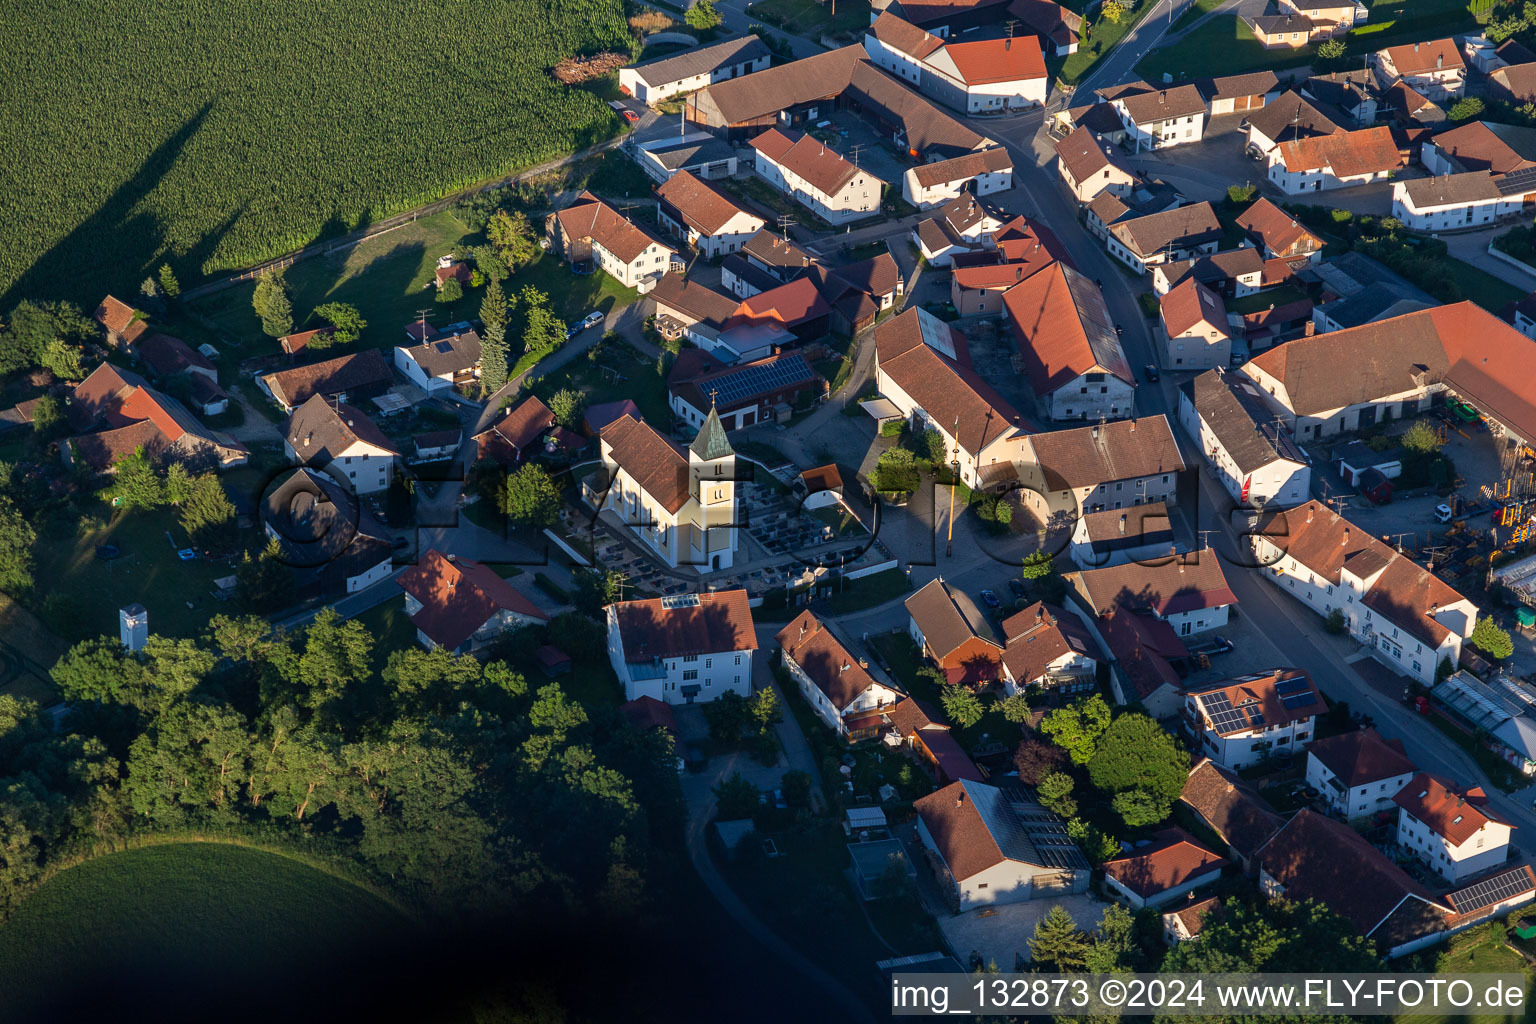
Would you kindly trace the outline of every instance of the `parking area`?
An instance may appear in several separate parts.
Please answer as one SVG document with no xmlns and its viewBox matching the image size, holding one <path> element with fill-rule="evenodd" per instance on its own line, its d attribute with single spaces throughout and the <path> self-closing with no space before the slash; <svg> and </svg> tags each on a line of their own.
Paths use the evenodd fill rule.
<svg viewBox="0 0 1536 1024">
<path fill-rule="evenodd" d="M 1062 906 L 1081 930 L 1090 931 L 1096 930 L 1107 904 L 1093 896 L 1086 894 L 1049 896 L 1018 903 L 1006 904 L 956 915 L 937 915 L 938 924 L 956 958 L 966 964 L 973 953 L 979 954 L 985 964 L 995 963 L 1001 971 L 1012 971 L 1019 959 L 1029 960 L 1028 941 L 1039 921 L 1055 906 Z"/>
</svg>

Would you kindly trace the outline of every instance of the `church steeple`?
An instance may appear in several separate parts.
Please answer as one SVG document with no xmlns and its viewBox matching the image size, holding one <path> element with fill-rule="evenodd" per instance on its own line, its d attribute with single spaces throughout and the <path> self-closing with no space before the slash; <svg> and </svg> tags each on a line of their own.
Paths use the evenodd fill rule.
<svg viewBox="0 0 1536 1024">
<path fill-rule="evenodd" d="M 735 453 L 728 440 L 713 403 L 710 411 L 697 436 L 690 446 L 690 453 L 699 460 L 709 462 L 732 457 Z"/>
</svg>

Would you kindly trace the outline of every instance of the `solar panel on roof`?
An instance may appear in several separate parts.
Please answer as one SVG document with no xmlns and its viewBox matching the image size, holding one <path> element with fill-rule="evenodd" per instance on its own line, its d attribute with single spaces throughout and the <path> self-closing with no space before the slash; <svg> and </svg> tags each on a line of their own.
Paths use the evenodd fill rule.
<svg viewBox="0 0 1536 1024">
<path fill-rule="evenodd" d="M 1298 676 L 1280 680 L 1275 686 L 1276 693 L 1283 695 L 1305 690 L 1310 690 L 1310 683 L 1306 678 Z"/>
<path fill-rule="evenodd" d="M 1302 693 L 1292 694 L 1281 697 L 1281 701 L 1284 707 L 1290 710 L 1294 710 L 1298 708 L 1307 706 L 1313 703 L 1313 698 L 1311 692 L 1310 691 Z"/>
<path fill-rule="evenodd" d="M 1250 713 L 1250 720 L 1252 725 L 1256 726 L 1262 726 L 1264 723 L 1264 717 L 1261 711 L 1254 711 Z"/>
<path fill-rule="evenodd" d="M 1532 885 L 1524 868 L 1519 868 L 1477 883 L 1464 889 L 1449 893 L 1448 898 L 1458 913 L 1465 913 L 1493 905 L 1531 890 Z"/>
<path fill-rule="evenodd" d="M 810 381 L 814 375 L 802 356 L 796 355 L 765 365 L 749 365 L 737 371 L 700 383 L 701 390 L 716 392 L 715 402 L 725 405 L 754 396 L 772 392 L 791 385 Z"/>
</svg>

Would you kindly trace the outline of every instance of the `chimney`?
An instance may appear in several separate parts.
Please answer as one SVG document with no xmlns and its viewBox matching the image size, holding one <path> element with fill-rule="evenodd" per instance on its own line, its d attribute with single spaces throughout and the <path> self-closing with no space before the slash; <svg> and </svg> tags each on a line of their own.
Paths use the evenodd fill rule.
<svg viewBox="0 0 1536 1024">
<path fill-rule="evenodd" d="M 965 791 L 963 786 L 957 791 L 955 807 L 959 807 L 963 806 L 965 799 Z"/>
<path fill-rule="evenodd" d="M 1134 433 L 1136 427 L 1136 422 L 1134 418 L 1128 420 L 1128 432 Z"/>
<path fill-rule="evenodd" d="M 1341 538 L 1341 546 L 1348 546 L 1350 535 L 1350 531 L 1348 527 L 1346 527 Z"/>
<path fill-rule="evenodd" d="M 866 658 L 860 658 L 858 662 L 861 669 L 867 669 L 869 664 L 868 659 Z"/>
<path fill-rule="evenodd" d="M 1037 606 L 1035 617 L 1035 621 L 1038 623 L 1043 622 L 1044 618 L 1044 609 L 1043 605 Z"/>
<path fill-rule="evenodd" d="M 1126 532 L 1127 516 L 1123 513 L 1119 518 L 1119 533 L 1123 536 Z"/>
<path fill-rule="evenodd" d="M 1315 331 L 1315 324 L 1313 320 L 1309 319 L 1304 324 L 1304 337 L 1310 337 L 1314 335 Z"/>
<path fill-rule="evenodd" d="M 1313 516 L 1315 508 L 1315 503 L 1308 503 L 1307 510 L 1306 522 L 1310 524 L 1313 520 Z"/>
</svg>

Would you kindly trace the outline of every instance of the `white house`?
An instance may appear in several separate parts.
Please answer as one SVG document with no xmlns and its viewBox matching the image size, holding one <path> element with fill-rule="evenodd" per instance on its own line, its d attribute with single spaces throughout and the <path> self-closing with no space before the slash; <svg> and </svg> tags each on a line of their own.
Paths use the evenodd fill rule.
<svg viewBox="0 0 1536 1024">
<path fill-rule="evenodd" d="M 1038 38 L 1027 36 L 951 43 L 886 11 L 874 18 L 864 38 L 865 51 L 875 65 L 948 106 L 968 114 L 995 113 L 1044 105 L 1050 84 Z"/>
<path fill-rule="evenodd" d="M 355 495 L 330 476 L 301 465 L 262 495 L 262 526 L 267 539 L 278 542 L 282 562 L 292 570 L 296 596 L 317 596 L 332 598 L 361 591 L 388 578 L 393 570 L 393 538 L 359 503 Z"/>
<path fill-rule="evenodd" d="M 1085 126 L 1078 126 L 1056 145 L 1058 172 L 1079 203 L 1089 203 L 1102 191 L 1117 196 L 1127 195 L 1140 180 L 1119 148 Z"/>
<path fill-rule="evenodd" d="M 944 267 L 953 266 L 953 257 L 958 254 L 971 254 L 992 248 L 995 234 L 1007 223 L 1001 215 L 968 193 L 957 197 L 933 210 L 931 216 L 922 220 L 913 228 L 910 237 L 930 266 Z"/>
<path fill-rule="evenodd" d="M 1178 261 L 1216 252 L 1224 231 L 1210 203 L 1201 202 L 1147 215 L 1120 220 L 1108 226 L 1106 245 L 1108 251 L 1138 274 L 1143 274 L 1157 264 Z"/>
<path fill-rule="evenodd" d="M 1219 918 L 1222 912 L 1221 897 L 1213 896 L 1193 903 L 1189 903 L 1161 914 L 1164 942 L 1171 946 L 1197 938 L 1208 924 Z"/>
<path fill-rule="evenodd" d="M 1380 50 L 1371 55 L 1371 61 L 1381 79 L 1387 82 L 1400 81 L 1434 102 L 1458 99 L 1465 90 L 1466 68 L 1462 53 L 1454 38 L 1409 43 Z"/>
<path fill-rule="evenodd" d="M 394 367 L 408 380 L 429 394 L 450 390 L 457 386 L 470 384 L 479 379 L 482 346 L 478 335 L 473 329 L 439 336 L 412 347 L 398 346 L 394 349 Z"/>
<path fill-rule="evenodd" d="M 1393 185 L 1393 215 L 1412 230 L 1426 232 L 1464 230 L 1491 224 L 1506 215 L 1518 213 L 1522 208 L 1522 195 L 1516 194 L 1506 195 L 1492 174 L 1484 170 L 1400 181 Z"/>
<path fill-rule="evenodd" d="M 1220 295 L 1240 298 L 1259 292 L 1264 283 L 1265 261 L 1263 254 L 1254 247 L 1243 245 L 1237 248 L 1218 252 L 1172 263 L 1157 264 L 1152 271 L 1153 292 L 1159 296 L 1165 295 L 1174 287 L 1192 278 Z"/>
<path fill-rule="evenodd" d="M 1407 756 L 1400 740 L 1386 740 L 1372 727 L 1313 741 L 1307 748 L 1306 782 L 1321 793 L 1331 812 L 1344 819 L 1354 819 L 1395 808 L 1394 799 L 1418 770 Z"/>
<path fill-rule="evenodd" d="M 602 466 L 582 480 L 583 499 L 600 511 L 612 513 L 633 535 L 670 567 L 692 566 L 702 573 L 731 568 L 738 546 L 735 481 L 735 455 L 714 408 L 685 454 L 641 419 L 622 416 L 599 431 Z"/>
<path fill-rule="evenodd" d="M 1013 186 L 1013 161 L 1005 147 L 996 146 L 949 159 L 920 164 L 905 171 L 903 175 L 903 198 L 920 209 L 926 209 L 946 203 L 963 195 L 984 196 L 1007 191 Z"/>
<path fill-rule="evenodd" d="M 417 640 L 428 650 L 440 648 L 457 655 L 485 648 L 507 632 L 526 626 L 546 625 L 551 616 L 487 566 L 465 558 L 460 558 L 431 549 L 395 578 L 405 596 L 405 611 L 417 629 Z"/>
<path fill-rule="evenodd" d="M 1127 142 L 1135 152 L 1197 143 L 1202 140 L 1207 114 L 1206 101 L 1193 83 L 1158 88 L 1149 85 L 1144 91 L 1127 91 L 1111 100 L 1126 130 Z"/>
<path fill-rule="evenodd" d="M 1184 720 L 1199 753 L 1226 767 L 1236 770 L 1262 761 L 1276 753 L 1295 751 L 1315 734 L 1315 719 L 1329 708 L 1307 673 L 1295 668 L 1278 668 L 1265 672 L 1188 686 Z"/>
<path fill-rule="evenodd" d="M 1146 613 L 1168 624 L 1181 638 L 1225 627 L 1237 599 L 1229 587 L 1215 551 L 1207 549 L 1170 555 L 1163 559 L 1081 570 L 1067 575 L 1067 580 L 1098 616 L 1106 616 L 1119 607 Z"/>
<path fill-rule="evenodd" d="M 812 709 L 826 726 L 851 742 L 877 735 L 884 727 L 883 712 L 892 708 L 904 696 L 890 684 L 878 680 L 870 673 L 867 660 L 854 657 L 826 623 L 808 610 L 802 612 L 777 634 L 782 666 L 796 683 Z"/>
<path fill-rule="evenodd" d="M 1399 810 L 1396 843 L 1452 884 L 1505 863 L 1513 825 L 1489 806 L 1487 794 L 1479 787 L 1463 788 L 1450 781 L 1421 771 L 1394 798 Z"/>
<path fill-rule="evenodd" d="M 1295 195 L 1384 181 L 1403 163 L 1389 127 L 1378 126 L 1354 131 L 1281 142 L 1267 153 L 1268 179 L 1288 194 Z"/>
<path fill-rule="evenodd" d="M 943 886 L 960 912 L 996 904 L 1005 904 L 1085 890 L 1090 872 L 1083 868 L 1055 866 L 1040 854 L 1006 795 L 999 788 L 963 779 L 921 798 L 913 804 L 918 816 L 917 831 Z"/>
<path fill-rule="evenodd" d="M 715 83 L 769 68 L 772 54 L 760 36 L 750 34 L 621 68 L 619 72 L 620 91 L 650 105 L 654 105 L 672 96 L 694 91 Z"/>
<path fill-rule="evenodd" d="M 705 181 L 681 169 L 655 190 L 659 201 L 658 215 L 662 224 L 708 259 L 738 251 L 745 242 L 765 227 L 765 220 L 745 210 Z"/>
<path fill-rule="evenodd" d="M 284 428 L 284 453 L 290 463 L 313 467 L 342 482 L 357 494 L 371 494 L 387 490 L 390 485 L 395 461 L 401 454 L 395 445 L 366 415 L 351 406 L 315 395 L 294 411 Z"/>
<path fill-rule="evenodd" d="M 1174 370 L 1226 367 L 1231 362 L 1232 340 L 1227 311 L 1220 295 L 1191 276 L 1159 298 L 1160 317 L 1164 338 L 1164 366 Z"/>
<path fill-rule="evenodd" d="M 1175 540 L 1167 507 L 1161 500 L 1124 509 L 1109 509 L 1080 515 L 1073 527 L 1069 552 L 1073 562 L 1080 568 L 1089 569 L 1166 557 Z"/>
<path fill-rule="evenodd" d="M 1137 849 L 1129 855 L 1104 862 L 1105 887 L 1135 910 L 1162 906 L 1218 879 L 1227 859 L 1199 842 L 1181 828 L 1171 828 L 1154 835 L 1151 845 Z"/>
<path fill-rule="evenodd" d="M 1036 602 L 1002 621 L 1002 633 L 1005 645 L 1001 657 L 1003 681 L 1008 694 L 1020 693 L 1035 685 L 1052 693 L 1073 694 L 1091 693 L 1096 687 L 1097 667 L 1103 659 L 1089 629 L 1076 612 L 1042 602 Z"/>
<path fill-rule="evenodd" d="M 1432 684 L 1441 661 L 1457 665 L 1464 639 L 1471 634 L 1478 614 L 1477 607 L 1430 572 L 1315 500 L 1293 508 L 1269 514 L 1248 537 L 1262 575 L 1321 617 L 1340 611 L 1350 636 L 1369 647 L 1376 657 L 1394 670 L 1424 684 Z"/>
<path fill-rule="evenodd" d="M 838 225 L 878 215 L 884 182 L 866 170 L 849 161 L 812 136 L 788 129 L 773 128 L 753 138 L 750 144 L 755 153 L 755 170 L 767 182 L 808 208 L 825 222 Z"/>
<path fill-rule="evenodd" d="M 1195 439 L 1214 477 L 1222 484 L 1235 503 L 1252 508 L 1289 507 L 1309 499 L 1311 462 L 1282 421 L 1268 409 L 1256 387 L 1247 379 L 1217 367 L 1180 386 L 1179 419 L 1187 433 Z"/>
<path fill-rule="evenodd" d="M 752 691 L 752 659 L 757 646 L 746 590 L 738 589 L 708 593 L 691 593 L 654 599 L 613 603 L 605 608 L 609 659 L 629 701 L 645 695 L 672 705 L 711 701 L 730 691 L 746 698 Z"/>
<path fill-rule="evenodd" d="M 626 217 L 589 192 L 582 192 L 572 205 L 550 214 L 546 220 L 546 234 L 554 251 L 561 253 L 573 264 L 591 263 L 626 286 L 644 293 L 649 292 L 668 271 L 677 254 L 671 247 L 653 238 Z"/>
<path fill-rule="evenodd" d="M 1074 517 L 1106 510 L 1122 510 L 1155 503 L 1171 506 L 1177 502 L 1178 475 L 1186 468 L 1166 416 L 1160 415 L 1033 433 L 1026 439 L 1024 454 L 1017 469 L 1023 503 L 1041 522 L 1060 512 Z"/>
</svg>

